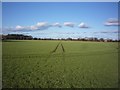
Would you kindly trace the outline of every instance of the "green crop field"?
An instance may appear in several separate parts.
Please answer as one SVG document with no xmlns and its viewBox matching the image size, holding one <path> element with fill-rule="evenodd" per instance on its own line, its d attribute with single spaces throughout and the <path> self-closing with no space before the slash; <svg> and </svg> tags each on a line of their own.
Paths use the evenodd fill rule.
<svg viewBox="0 0 120 90">
<path fill-rule="evenodd" d="M 16 40 L 11 41 L 4 41 L 2 45 L 3 45 L 3 49 L 2 72 L 2 76 L 3 88 L 117 88 L 118 86 L 118 44 L 115 42 L 92 42 L 72 41 L 52 41 L 45 40 L 47 41 L 33 40 Z"/>
</svg>

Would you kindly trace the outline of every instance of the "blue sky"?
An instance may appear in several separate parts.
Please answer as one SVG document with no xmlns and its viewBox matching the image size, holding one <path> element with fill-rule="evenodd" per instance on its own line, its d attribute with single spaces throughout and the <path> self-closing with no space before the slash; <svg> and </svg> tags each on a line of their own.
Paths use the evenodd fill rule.
<svg viewBox="0 0 120 90">
<path fill-rule="evenodd" d="M 43 2 L 15 2 L 3 2 L 2 5 L 2 15 L 3 23 L 2 21 L 3 27 L 3 32 L 4 34 L 13 33 L 17 33 L 31 35 L 34 37 L 47 38 L 66 38 L 70 37 L 74 38 L 85 37 L 91 37 L 106 38 L 117 39 L 117 33 L 119 23 L 117 19 L 118 19 L 118 3 L 116 2 L 69 2 Z"/>
</svg>

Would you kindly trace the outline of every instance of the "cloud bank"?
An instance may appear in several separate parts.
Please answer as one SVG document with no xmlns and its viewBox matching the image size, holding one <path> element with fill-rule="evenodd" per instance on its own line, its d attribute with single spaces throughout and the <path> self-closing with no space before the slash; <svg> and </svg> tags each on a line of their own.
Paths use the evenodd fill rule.
<svg viewBox="0 0 120 90">
<path fill-rule="evenodd" d="M 15 30 L 42 30 L 47 29 L 52 26 L 50 25 L 46 22 L 39 22 L 35 25 L 27 26 L 23 26 L 17 25 L 15 28 Z"/>
<path fill-rule="evenodd" d="M 58 22 L 50 24 L 47 22 L 39 22 L 34 25 L 29 26 L 25 26 L 17 25 L 16 27 L 12 28 L 8 28 L 5 30 L 16 31 L 30 31 L 41 30 L 45 30 L 51 27 L 56 27 L 60 28 L 63 26 Z M 72 28 L 76 25 L 72 22 L 64 22 L 63 25 L 68 27 L 72 27 Z M 89 28 L 86 24 L 82 22 L 83 23 L 81 23 L 77 26 L 80 28 Z"/>
<path fill-rule="evenodd" d="M 63 22 L 63 25 L 58 22 L 53 23 L 43 22 L 39 22 L 34 25 L 26 26 L 17 25 L 17 26 L 10 28 L 5 28 L 3 31 L 5 30 L 5 32 L 11 32 L 9 31 L 13 32 L 22 31 L 20 32 L 29 31 L 42 30 L 46 30 L 52 27 L 55 27 L 62 28 L 62 26 L 70 27 L 73 28 L 77 26 L 72 22 L 68 22 L 70 21 L 66 22 Z M 110 18 L 107 20 L 106 21 L 104 24 L 106 26 L 119 26 L 120 25 L 120 21 L 118 19 L 114 18 Z M 86 29 L 91 27 L 86 24 L 87 23 L 81 22 L 80 25 L 79 23 L 77 27 L 80 28 L 85 28 Z M 104 31 L 103 33 L 105 33 Z"/>
</svg>

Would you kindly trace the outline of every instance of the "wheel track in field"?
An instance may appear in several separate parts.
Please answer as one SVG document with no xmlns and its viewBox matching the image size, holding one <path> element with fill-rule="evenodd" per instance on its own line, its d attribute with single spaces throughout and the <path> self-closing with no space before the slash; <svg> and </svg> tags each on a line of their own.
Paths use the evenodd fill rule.
<svg viewBox="0 0 120 90">
<path fill-rule="evenodd" d="M 60 41 L 55 48 L 56 49 L 52 50 L 44 60 L 44 63 L 42 64 L 45 64 L 44 66 L 46 66 L 46 65 L 45 62 L 46 64 L 48 60 L 49 59 L 50 59 L 53 53 L 55 53 L 60 43 Z M 38 64 L 39 66 L 39 63 Z"/>
<path fill-rule="evenodd" d="M 50 59 L 53 53 L 55 53 L 61 42 L 59 42 L 55 48 L 55 49 L 51 51 L 45 60 L 45 62 L 49 61 L 47 60 Z"/>
<path fill-rule="evenodd" d="M 51 51 L 45 60 L 45 63 L 47 64 L 44 65 L 45 67 L 48 66 L 47 61 L 48 63 L 48 58 L 49 60 L 54 52 L 55 54 L 57 49 L 59 49 L 57 48 L 61 46 L 62 48 L 62 53 L 63 61 L 65 61 L 65 57 L 64 53 L 65 51 L 64 47 L 60 41 L 55 48 L 55 49 Z"/>
<path fill-rule="evenodd" d="M 58 47 L 61 43 L 60 41 L 52 52 L 53 53 L 55 53 Z"/>
<path fill-rule="evenodd" d="M 49 62 L 48 61 L 55 52 L 56 54 L 56 52 L 59 46 L 60 48 L 61 46 L 62 54 L 61 52 L 62 56 L 61 65 L 63 65 L 63 75 L 66 71 L 65 64 L 65 56 L 64 52 L 65 54 L 65 49 L 62 43 L 60 41 L 57 45 L 49 54 L 45 59 L 45 65 L 44 63 L 43 67 L 52 67 L 54 65 L 49 65 Z M 49 80 L 49 74 L 50 70 L 49 70 L 47 78 L 48 87 L 50 87 Z M 65 76 L 64 79 L 66 78 L 66 75 L 63 76 Z"/>
<path fill-rule="evenodd" d="M 62 55 L 63 55 L 63 57 L 64 57 L 64 54 L 63 54 L 65 51 L 64 47 L 61 42 L 58 43 L 54 50 L 51 51 L 47 57 L 47 58 L 45 58 L 45 62 L 47 62 L 49 58 L 50 59 L 53 53 L 56 53 L 56 51 L 58 49 L 58 47 L 60 47 L 61 44 L 61 47 L 62 47 Z M 64 59 L 64 58 L 63 59 Z"/>
<path fill-rule="evenodd" d="M 50 59 L 53 53 L 57 53 L 56 52 L 59 46 L 60 47 L 61 45 L 62 52 L 62 56 L 61 65 L 63 65 L 63 69 L 64 79 L 69 85 L 71 88 L 74 88 L 74 86 L 71 82 L 67 82 L 70 81 L 65 78 L 68 77 L 64 74 L 67 72 L 66 66 L 65 63 L 66 65 L 65 58 L 65 49 L 62 43 L 60 41 L 52 52 L 50 52 L 49 56 L 45 59 L 46 61 L 46 65 L 43 66 L 48 67 L 50 66 L 51 67 L 53 66 L 51 65 L 52 66 L 48 65 L 50 63 L 47 63 L 48 59 Z M 47 82 L 50 82 L 49 81 L 49 74 L 48 72 Z M 48 83 L 48 87 L 50 87 L 49 84 L 50 83 Z M 49 72 L 50 72 L 50 71 L 49 70 Z"/>
<path fill-rule="evenodd" d="M 64 74 L 67 72 L 65 58 L 65 49 L 62 43 L 60 41 L 57 45 L 49 54 L 45 59 L 45 61 L 43 67 L 53 67 L 53 65 L 49 65 L 49 62 L 48 61 L 55 52 L 56 54 L 56 52 L 59 46 L 60 48 L 61 46 L 62 54 L 61 52 L 62 56 L 61 65 L 63 65 L 63 72 L 64 76 L 63 74 L 65 82 L 68 84 L 70 84 L 68 85 L 72 88 L 74 88 L 73 84 L 70 82 L 68 82 L 70 81 L 65 78 L 68 77 Z M 52 71 L 50 70 L 48 70 L 46 81 L 48 85 L 49 88 L 51 88 L 50 83 L 49 76 L 51 75 L 48 73 Z M 44 73 L 44 75 L 45 75 L 45 74 Z"/>
</svg>

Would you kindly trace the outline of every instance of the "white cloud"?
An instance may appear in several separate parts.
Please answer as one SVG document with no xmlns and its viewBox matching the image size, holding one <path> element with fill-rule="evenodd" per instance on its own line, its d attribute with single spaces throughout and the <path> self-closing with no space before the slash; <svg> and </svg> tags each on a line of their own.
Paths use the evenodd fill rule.
<svg viewBox="0 0 120 90">
<path fill-rule="evenodd" d="M 39 27 L 43 27 L 47 26 L 47 22 L 38 22 L 36 26 Z"/>
<path fill-rule="evenodd" d="M 19 25 L 18 25 L 14 28 L 17 30 L 23 30 L 25 28 L 23 27 Z"/>
<path fill-rule="evenodd" d="M 50 25 L 46 22 L 38 22 L 37 25 L 33 26 L 35 27 L 35 30 L 44 30 L 49 28 L 50 27 L 52 26 Z"/>
<path fill-rule="evenodd" d="M 57 23 L 52 24 L 52 26 L 59 27 L 63 27 L 60 25 L 61 24 L 57 22 Z"/>
<path fill-rule="evenodd" d="M 120 25 L 120 21 L 117 20 L 119 19 L 114 18 L 110 18 L 103 24 L 106 26 L 119 26 Z"/>
<path fill-rule="evenodd" d="M 80 28 L 90 28 L 83 22 L 82 22 L 77 26 Z"/>
<path fill-rule="evenodd" d="M 64 26 L 74 27 L 74 23 L 70 22 L 64 22 Z"/>
<path fill-rule="evenodd" d="M 32 25 L 31 27 L 30 25 L 30 30 L 37 30 L 38 28 L 36 26 Z"/>
</svg>

